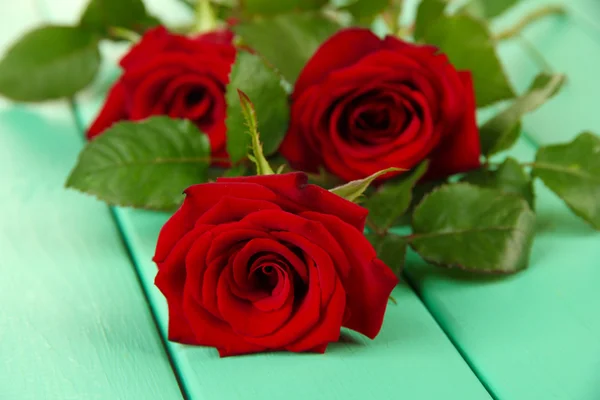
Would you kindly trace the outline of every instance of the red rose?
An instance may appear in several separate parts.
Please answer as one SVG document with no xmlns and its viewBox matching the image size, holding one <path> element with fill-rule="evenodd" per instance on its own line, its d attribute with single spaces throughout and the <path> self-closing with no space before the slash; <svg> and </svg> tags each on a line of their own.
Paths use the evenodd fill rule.
<svg viewBox="0 0 600 400">
<path fill-rule="evenodd" d="M 434 47 L 410 44 L 389 36 L 382 40 L 368 30 L 353 28 L 339 32 L 325 42 L 303 69 L 296 83 L 292 97 L 290 126 L 280 150 L 294 168 L 317 173 L 320 164 L 333 174 L 347 181 L 362 178 L 389 167 L 412 168 L 426 158 L 430 159 L 428 178 L 440 177 L 479 167 L 480 152 L 479 139 L 475 118 L 475 101 L 470 72 L 457 72 L 445 55 L 438 53 Z"/>
<path fill-rule="evenodd" d="M 183 118 L 193 120 L 199 128 L 209 136 L 212 150 L 212 155 L 217 158 L 226 158 L 226 130 L 225 121 L 226 111 L 225 90 L 236 51 L 232 44 L 233 33 L 227 31 L 207 33 L 193 38 L 170 33 L 164 27 L 158 27 L 147 32 L 120 62 L 123 72 L 121 77 L 109 92 L 105 105 L 87 133 L 87 137 L 91 139 L 116 122 L 122 120 L 141 120 L 153 115 L 167 115 L 174 118 Z"/>
<path fill-rule="evenodd" d="M 380 330 L 389 294 L 397 283 L 396 275 L 377 257 L 373 248 L 362 234 L 367 210 L 317 186 L 308 184 L 304 173 L 291 174 L 232 178 L 219 178 L 216 183 L 200 184 L 187 189 L 185 202 L 161 230 L 154 259 L 159 268 L 155 283 L 167 299 L 169 310 L 169 339 L 182 343 L 217 347 L 221 356 L 276 350 L 324 352 L 328 343 L 338 340 L 342 325 L 374 339 Z"/>
</svg>

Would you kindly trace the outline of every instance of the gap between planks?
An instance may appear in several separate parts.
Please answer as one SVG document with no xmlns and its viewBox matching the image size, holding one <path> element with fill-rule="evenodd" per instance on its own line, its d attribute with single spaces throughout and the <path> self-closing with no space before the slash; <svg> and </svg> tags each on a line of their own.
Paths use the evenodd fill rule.
<svg viewBox="0 0 600 400">
<path fill-rule="evenodd" d="M 162 334 L 161 327 L 147 291 L 143 284 L 140 271 L 138 270 L 137 263 L 133 254 L 133 251 L 126 239 L 124 230 L 120 220 L 116 213 L 115 207 L 107 205 L 111 218 L 116 226 L 119 238 L 126 252 L 131 265 L 134 270 L 138 286 L 143 294 L 145 300 L 151 315 L 155 329 L 160 338 L 163 349 L 167 356 L 170 365 L 184 400 L 190 400 L 191 398 L 183 381 L 181 370 L 175 361 L 172 352 L 167 343 L 168 339 Z M 68 101 L 72 118 L 83 140 L 85 140 L 85 126 L 80 117 L 80 112 L 78 112 L 78 105 L 73 98 Z"/>
</svg>

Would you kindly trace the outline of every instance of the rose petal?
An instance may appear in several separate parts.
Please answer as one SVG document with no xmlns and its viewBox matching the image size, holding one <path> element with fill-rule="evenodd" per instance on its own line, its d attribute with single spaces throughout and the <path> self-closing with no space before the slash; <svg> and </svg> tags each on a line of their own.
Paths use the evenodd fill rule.
<svg viewBox="0 0 600 400">
<path fill-rule="evenodd" d="M 133 45 L 127 54 L 120 60 L 120 66 L 125 69 L 134 67 L 136 64 L 146 62 L 151 58 L 161 53 L 163 49 L 165 49 L 168 44 L 170 34 L 165 27 L 159 26 L 145 32 L 140 41 Z"/>
<path fill-rule="evenodd" d="M 206 229 L 204 233 L 198 235 L 193 244 L 191 245 L 185 258 L 183 267 L 186 271 L 186 277 L 185 284 L 183 288 L 183 295 L 195 298 L 197 302 L 202 303 L 203 299 L 201 290 L 205 272 L 207 267 L 207 254 L 214 236 L 209 227 L 205 228 L 196 227 L 192 233 L 201 231 Z"/>
<path fill-rule="evenodd" d="M 247 342 L 241 337 L 233 332 L 229 326 L 224 322 L 214 317 L 196 303 L 190 298 L 186 298 L 183 307 L 193 329 L 196 344 L 207 346 L 217 347 L 221 357 L 232 356 L 260 352 L 266 350 L 265 346 L 261 346 Z"/>
<path fill-rule="evenodd" d="M 108 94 L 103 107 L 94 121 L 88 129 L 86 135 L 89 140 L 101 133 L 115 123 L 128 118 L 128 112 L 126 106 L 126 95 L 121 81 L 117 81 Z"/>
<path fill-rule="evenodd" d="M 375 251 L 363 234 L 337 218 L 328 215 L 312 212 L 305 212 L 303 216 L 321 222 L 336 238 L 346 251 L 351 264 L 351 271 L 349 276 L 342 281 L 347 294 L 347 306 L 350 310 L 350 319 L 345 322 L 344 326 L 359 332 L 372 339 L 376 336 L 381 328 L 385 311 L 390 293 L 398 283 L 398 279 L 389 267 L 379 260 Z"/>
<path fill-rule="evenodd" d="M 265 337 L 245 337 L 248 342 L 267 347 L 271 349 L 280 349 L 294 342 L 305 335 L 320 320 L 321 306 L 320 284 L 318 274 L 313 267 L 309 272 L 309 281 L 307 285 L 307 291 L 301 300 L 299 305 L 294 307 L 292 318 L 278 330 Z"/>
<path fill-rule="evenodd" d="M 185 190 L 186 196 L 182 205 L 166 223 L 161 230 L 159 236 L 154 261 L 160 262 L 166 257 L 175 243 L 187 232 L 192 229 L 197 220 L 209 209 L 217 203 L 222 197 L 227 196 L 272 201 L 277 204 L 278 196 L 270 190 L 263 186 L 257 184 L 238 182 L 215 184 L 214 183 L 193 185 Z"/>
<path fill-rule="evenodd" d="M 280 207 L 274 203 L 269 201 L 244 198 L 224 195 L 217 203 L 198 219 L 197 224 L 210 224 L 217 225 L 237 221 L 252 213 L 264 210 L 280 210 Z"/>
<path fill-rule="evenodd" d="M 305 255 L 305 261 L 309 271 L 313 271 L 318 274 L 321 293 L 321 303 L 326 307 L 333 293 L 335 280 L 337 279 L 336 266 L 327 252 L 317 244 L 312 243 L 301 235 L 289 232 L 272 232 L 271 234 L 280 240 L 291 244 L 301 249 Z"/>
<path fill-rule="evenodd" d="M 327 344 L 331 342 L 336 342 L 339 338 L 342 325 L 342 319 L 344 315 L 344 310 L 346 306 L 346 293 L 340 281 L 336 279 L 334 292 L 331 299 L 323 311 L 320 319 L 316 326 L 312 329 L 303 337 L 297 341 L 285 347 L 286 351 L 299 352 L 311 351 L 324 352 Z"/>
<path fill-rule="evenodd" d="M 292 276 L 290 275 L 291 271 L 289 269 L 285 269 L 277 264 L 273 264 L 272 268 L 276 271 L 277 276 L 276 281 L 277 283 L 270 296 L 252 302 L 254 307 L 264 312 L 270 312 L 282 308 L 287 300 L 291 298 L 293 302 L 293 287 L 291 282 Z"/>
<path fill-rule="evenodd" d="M 202 304 L 207 311 L 220 318 L 220 312 L 218 306 L 218 300 L 216 296 L 216 289 L 219 278 L 223 271 L 229 264 L 234 255 L 244 244 L 244 242 L 265 234 L 260 232 L 244 229 L 236 229 L 234 224 L 229 224 L 234 226 L 225 228 L 224 224 L 218 227 L 224 230 L 220 234 L 216 228 L 211 231 L 212 237 L 211 245 L 206 253 L 205 260 L 206 266 L 203 275 L 198 276 L 195 281 L 196 275 L 191 275 L 189 278 L 196 289 L 201 291 L 201 296 Z"/>
<path fill-rule="evenodd" d="M 301 106 L 292 107 L 290 121 L 288 129 L 280 146 L 279 151 L 291 165 L 295 169 L 311 173 L 315 173 L 319 172 L 319 166 L 322 165 L 322 157 L 320 153 L 314 150 L 308 143 L 309 134 L 305 132 L 300 123 L 302 119 L 297 115 L 302 108 Z"/>
<path fill-rule="evenodd" d="M 233 42 L 234 34 L 231 30 L 224 30 L 222 29 L 204 33 L 195 37 L 194 40 L 199 42 L 224 44 L 229 45 Z"/>
<path fill-rule="evenodd" d="M 267 254 L 280 256 L 280 258 L 286 261 L 288 265 L 292 268 L 295 274 L 305 283 L 308 281 L 308 273 L 307 268 L 303 261 L 293 252 L 287 247 L 273 239 L 275 237 L 270 235 L 262 239 L 257 237 L 251 240 L 237 253 L 233 262 L 233 270 L 235 282 L 239 287 L 243 287 L 247 281 L 247 273 L 242 272 L 248 267 L 251 257 L 261 251 Z"/>
<path fill-rule="evenodd" d="M 146 63 L 135 64 L 135 68 L 130 68 L 126 69 L 123 77 L 128 87 L 135 88 L 141 81 L 146 80 L 153 74 L 168 72 L 171 78 L 175 78 L 179 74 L 184 73 L 195 74 L 209 78 L 224 85 L 228 84 L 231 65 L 230 60 L 217 57 L 211 57 L 209 52 L 200 63 L 198 59 L 200 53 L 187 53 L 180 51 L 162 52 L 159 57 L 150 58 Z"/>
<path fill-rule="evenodd" d="M 292 314 L 294 301 L 293 294 L 287 297 L 283 305 L 279 308 L 269 312 L 264 311 L 255 307 L 250 302 L 242 300 L 232 294 L 230 289 L 231 283 L 230 266 L 227 266 L 220 276 L 216 287 L 217 291 L 218 307 L 219 313 L 223 318 L 231 327 L 234 332 L 244 337 L 262 337 L 268 335 L 279 328 L 289 319 Z"/>
<path fill-rule="evenodd" d="M 307 184 L 308 178 L 305 173 L 298 172 L 284 174 L 260 176 L 226 178 L 222 177 L 218 178 L 216 182 L 227 183 L 242 182 L 253 183 L 269 189 L 281 196 L 290 200 L 299 206 L 295 210 L 291 210 L 279 202 L 276 203 L 284 209 L 290 211 L 297 211 L 305 209 L 309 209 L 329 214 L 335 215 L 351 224 L 361 231 L 363 230 L 368 210 L 356 204 L 346 200 L 316 185 Z"/>
<path fill-rule="evenodd" d="M 472 78 L 470 72 L 460 72 L 460 77 L 464 85 L 464 89 L 462 100 L 465 103 L 463 116 L 451 132 L 439 145 L 438 149 L 431 154 L 430 159 L 431 161 L 426 175 L 426 179 L 435 179 L 478 168 L 480 165 L 480 145 L 479 134 L 476 121 L 476 113 L 475 98 Z"/>
<path fill-rule="evenodd" d="M 298 237 L 301 242 L 307 246 L 315 245 L 322 249 L 326 249 L 326 253 L 327 257 L 333 260 L 337 273 L 342 276 L 346 276 L 349 272 L 349 263 L 344 251 L 340 245 L 330 233 L 320 222 L 282 211 L 264 210 L 253 214 L 244 218 L 243 222 L 248 223 L 261 229 L 268 230 L 273 237 L 280 238 L 284 235 L 293 234 Z M 295 246 L 299 247 L 301 246 L 287 240 Z"/>
<path fill-rule="evenodd" d="M 382 47 L 383 42 L 374 34 L 369 30 L 358 28 L 349 28 L 340 31 L 331 37 L 321 45 L 303 69 L 295 84 L 293 99 L 304 91 L 308 86 L 318 84 L 331 72 L 351 65 L 355 63 L 365 56 L 378 50 Z"/>
<path fill-rule="evenodd" d="M 190 248 L 197 238 L 204 233 L 200 231 L 191 232 L 185 236 L 178 242 L 169 256 L 164 262 L 157 263 L 158 268 L 158 272 L 155 278 L 155 284 L 163 294 L 167 300 L 169 311 L 168 338 L 178 342 L 194 344 L 194 336 L 183 311 L 183 290 L 186 283 L 186 275 L 185 260 Z"/>
</svg>

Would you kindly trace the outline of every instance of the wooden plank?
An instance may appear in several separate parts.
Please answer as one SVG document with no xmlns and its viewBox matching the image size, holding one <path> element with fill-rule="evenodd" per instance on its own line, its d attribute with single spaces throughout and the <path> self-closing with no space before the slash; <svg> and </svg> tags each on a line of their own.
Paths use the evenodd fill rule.
<svg viewBox="0 0 600 400">
<path fill-rule="evenodd" d="M 418 288 L 429 309 L 464 354 L 480 378 L 498 399 L 508 400 L 533 399 L 600 399 L 599 363 L 600 358 L 600 321 L 598 315 L 600 271 L 598 261 L 600 257 L 600 233 L 594 231 L 572 214 L 559 200 L 540 183 L 536 184 L 538 231 L 533 250 L 530 268 L 512 277 L 500 278 L 470 278 L 425 265 L 414 254 L 409 258 L 407 272 L 410 279 Z M 531 160 L 535 149 L 523 140 L 511 153 L 523 160 Z"/>
<path fill-rule="evenodd" d="M 350 341 L 332 345 L 327 354 L 303 356 L 282 353 L 223 359 L 219 359 L 215 349 L 185 346 L 169 342 L 169 349 L 176 363 L 187 392 L 193 398 L 261 399 L 265 398 L 312 399 L 363 399 L 369 397 L 380 399 L 391 399 L 400 396 L 417 399 L 442 398 L 451 392 L 462 399 L 484 399 L 489 397 L 486 391 L 412 291 L 404 283 L 393 292 L 399 306 L 390 305 L 382 332 L 376 340 L 371 342 L 357 335 L 350 335 Z M 153 284 L 156 267 L 151 261 L 158 232 L 168 216 L 164 214 L 117 208 L 116 214 L 136 262 L 139 274 L 152 303 L 156 315 L 165 334 L 168 316 L 164 298 Z M 100 106 L 103 97 L 90 95 L 77 102 L 81 120 L 87 124 Z"/>
<path fill-rule="evenodd" d="M 484 389 L 414 293 L 403 283 L 392 293 L 399 304 L 389 306 L 382 332 L 375 341 L 366 340 L 358 335 L 351 335 L 351 342 L 332 345 L 325 355 L 300 356 L 282 353 L 223 359 L 219 359 L 215 349 L 185 346 L 174 343 L 168 345 L 173 358 L 177 364 L 184 385 L 191 398 L 261 399 L 266 398 L 307 399 L 363 399 L 369 397 L 380 399 L 392 399 L 401 396 L 418 399 L 442 398 L 451 392 L 461 399 L 484 399 L 489 397 Z M 165 336 L 168 318 L 166 303 L 162 295 L 153 284 L 156 268 L 151 259 L 159 230 L 169 216 L 164 214 L 136 210 L 117 208 L 116 213 L 134 257 L 139 273 Z M 80 105 L 81 119 L 87 123 L 98 110 L 99 100 Z"/>
<path fill-rule="evenodd" d="M 541 184 L 536 182 L 538 234 L 535 242 L 529 269 L 513 277 L 499 279 L 471 278 L 427 266 L 412 253 L 407 271 L 410 280 L 415 284 L 432 313 L 461 350 L 473 368 L 495 397 L 503 400 L 520 399 L 600 399 L 600 320 L 597 316 L 600 296 L 596 283 L 600 281 L 600 234 L 573 215 L 559 199 Z M 599 116 L 591 100 L 596 97 L 599 81 L 591 74 L 600 68 L 598 46 L 584 32 L 579 19 L 572 14 L 564 19 L 551 18 L 527 29 L 524 35 L 548 60 L 555 69 L 568 75 L 569 82 L 561 94 L 525 119 L 524 128 L 527 135 L 510 154 L 526 162 L 533 159 L 537 145 L 569 140 L 583 129 L 600 130 Z M 524 90 L 539 68 L 522 41 L 515 40 L 502 45 L 501 54 L 512 80 L 520 90 Z M 525 2 L 512 15 L 508 14 L 504 23 L 514 22 L 534 2 Z"/>
<path fill-rule="evenodd" d="M 39 106 L 17 106 L 0 99 L 0 169 L 3 175 L 0 190 L 0 373 L 0 398 L 9 400 L 66 399 L 182 399 L 181 393 L 137 278 L 107 207 L 77 193 L 64 189 L 64 181 L 83 143 L 74 125 L 72 113 L 66 103 L 56 103 Z M 41 21 L 32 1 L 3 2 L 0 17 L 0 52 L 21 33 Z"/>
<path fill-rule="evenodd" d="M 503 280 L 488 280 L 462 277 L 425 266 L 412 255 L 409 276 L 420 291 L 429 308 L 458 345 L 480 377 L 498 398 L 507 399 L 540 398 L 574 399 L 590 399 L 600 397 L 596 374 L 600 357 L 598 320 L 590 317 L 595 315 L 599 297 L 594 287 L 599 277 L 595 262 L 598 258 L 598 235 L 571 214 L 559 200 L 539 184 L 538 216 L 540 233 L 535 245 L 530 269 L 519 275 Z M 222 360 L 211 362 L 216 355 L 205 349 L 178 349 L 179 345 L 171 345 L 192 394 L 216 394 L 239 396 L 238 388 L 227 388 L 224 393 L 219 386 L 225 381 L 210 382 L 220 370 Z M 137 263 L 142 275 L 152 277 L 156 270 L 147 259 L 158 229 L 165 217 L 155 214 L 118 210 L 120 220 L 129 235 L 130 244 L 140 258 Z M 523 90 L 539 68 L 518 43 L 513 41 L 503 45 L 502 54 L 509 62 L 508 69 L 516 86 Z M 535 148 L 524 139 L 512 153 L 526 160 L 532 158 Z M 162 321 L 166 319 L 166 307 L 155 292 L 155 309 Z M 528 118 L 525 125 L 534 138 L 541 137 L 535 123 L 536 115 Z M 252 361 L 247 361 L 245 371 L 252 370 L 252 379 L 263 377 L 263 371 Z M 277 372 L 269 371 L 271 377 L 293 388 L 298 387 Z M 269 395 L 268 388 L 249 386 L 247 391 L 253 395 Z M 88 120 L 97 106 L 83 106 L 83 118 Z M 358 398 L 365 392 L 354 390 L 345 397 Z M 566 90 L 556 101 L 565 97 L 573 101 Z M 440 370 L 434 369 L 427 376 L 438 376 Z M 409 390 L 401 394 L 412 394 L 415 399 L 420 396 Z M 571 119 L 572 107 L 563 115 Z M 398 373 L 403 370 L 401 365 L 392 367 Z M 405 351 L 394 346 L 389 352 Z M 390 324 L 388 315 L 384 334 Z M 429 379 L 424 385 L 435 386 Z M 333 383 L 339 380 L 326 375 Z M 330 395 L 347 395 L 345 391 Z M 576 25 L 574 32 L 580 32 Z M 277 367 L 287 366 L 277 363 Z"/>
<path fill-rule="evenodd" d="M 600 69 L 600 29 L 595 37 L 586 29 L 584 20 L 580 16 L 585 14 L 583 8 L 589 9 L 589 15 L 600 15 L 598 3 L 593 6 L 585 0 L 578 0 L 571 2 L 563 1 L 569 13 L 563 17 L 550 17 L 535 23 L 523 32 L 525 43 L 521 42 L 523 52 L 520 56 L 515 52 L 503 58 L 510 70 L 511 76 L 519 88 L 524 89 L 530 80 L 541 68 L 531 61 L 531 53 L 527 51 L 526 43 L 533 45 L 537 52 L 545 58 L 554 71 L 565 73 L 568 79 L 560 95 L 529 116 L 524 122 L 524 129 L 537 144 L 545 144 L 570 140 L 583 130 L 592 130 L 600 133 L 600 115 L 597 111 L 597 93 L 600 93 L 600 80 L 596 77 Z M 515 22 L 527 11 L 544 4 L 556 4 L 549 0 L 532 0 L 524 2 L 499 21 L 497 29 Z M 523 58 L 530 58 L 528 62 L 523 62 Z"/>
</svg>

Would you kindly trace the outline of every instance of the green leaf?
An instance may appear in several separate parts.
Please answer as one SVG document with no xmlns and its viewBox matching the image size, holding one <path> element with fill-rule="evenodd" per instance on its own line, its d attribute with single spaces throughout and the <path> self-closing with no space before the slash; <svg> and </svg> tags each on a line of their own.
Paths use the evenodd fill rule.
<svg viewBox="0 0 600 400">
<path fill-rule="evenodd" d="M 110 33 L 110 28 L 118 28 L 132 30 L 139 33 L 143 32 L 148 28 L 155 26 L 160 25 L 160 21 L 147 13 L 146 9 L 142 0 L 91 0 L 82 15 L 80 19 L 79 25 L 84 28 L 110 39 L 114 38 Z"/>
<path fill-rule="evenodd" d="M 425 161 L 409 172 L 401 175 L 398 180 L 388 181 L 376 192 L 368 198 L 364 205 L 369 211 L 369 218 L 378 228 L 387 229 L 407 210 L 411 202 L 413 188 L 427 170 L 428 162 Z"/>
<path fill-rule="evenodd" d="M 521 120 L 519 119 L 512 121 L 512 125 L 509 117 L 505 119 L 499 113 L 480 128 L 480 139 L 481 155 L 488 156 L 510 149 L 515 144 L 521 134 L 522 128 Z"/>
<path fill-rule="evenodd" d="M 404 266 L 407 246 L 406 238 L 404 237 L 391 234 L 379 235 L 370 233 L 365 235 L 376 251 L 378 258 L 384 262 L 389 267 L 393 270 L 396 276 L 400 277 Z"/>
<path fill-rule="evenodd" d="M 249 14 L 272 15 L 288 13 L 294 11 L 306 11 L 317 10 L 325 6 L 330 0 L 279 0 L 275 1 L 271 0 L 241 0 L 241 8 L 244 13 Z"/>
<path fill-rule="evenodd" d="M 515 143 L 519 136 L 521 129 L 520 119 L 527 113 L 534 111 L 559 91 L 565 80 L 565 76 L 561 74 L 553 74 L 542 73 L 537 76 L 526 93 L 515 99 L 509 107 L 492 118 L 483 125 L 480 129 L 480 137 L 482 153 L 488 156 L 509 149 Z"/>
<path fill-rule="evenodd" d="M 429 27 L 433 26 L 436 19 L 442 16 L 447 5 L 446 0 L 422 0 L 418 7 L 415 20 L 414 37 L 416 41 L 422 41 L 425 37 L 425 33 Z"/>
<path fill-rule="evenodd" d="M 537 153 L 533 169 L 534 176 L 539 178 L 570 207 L 573 212 L 588 222 L 596 229 L 600 229 L 600 137 L 589 132 L 584 132 L 576 137 L 572 142 L 566 144 L 552 145 L 540 148 Z"/>
<path fill-rule="evenodd" d="M 349 4 L 339 8 L 342 10 L 348 11 L 355 18 L 361 20 L 370 19 L 381 13 L 388 7 L 391 5 L 391 0 L 355 0 Z"/>
<path fill-rule="evenodd" d="M 392 167 L 377 172 L 368 177 L 359 180 L 355 180 L 329 190 L 331 192 L 345 199 L 350 201 L 354 201 L 358 199 L 364 192 L 369 186 L 372 183 L 378 178 L 390 172 L 403 171 L 403 169 L 399 168 Z"/>
<path fill-rule="evenodd" d="M 34 102 L 54 99 L 71 96 L 89 84 L 94 78 L 100 66 L 100 56 L 97 39 L 91 33 L 74 27 L 54 26 L 45 26 L 29 32 L 11 47 L 0 62 L 0 94 L 16 101 Z"/>
<path fill-rule="evenodd" d="M 183 198 L 182 191 L 190 185 L 207 181 L 207 170 L 210 163 L 210 146 L 207 136 L 201 133 L 191 121 L 170 119 L 164 116 L 158 116 L 139 122 L 122 122 L 115 124 L 101 135 L 89 142 L 80 154 L 79 159 L 67 182 L 67 186 L 94 195 L 110 204 L 160 210 L 171 210 L 177 207 Z"/>
<path fill-rule="evenodd" d="M 455 67 L 460 70 L 471 70 L 473 77 L 478 108 L 506 99 L 513 98 L 515 94 L 507 78 L 496 52 L 492 36 L 484 22 L 467 15 L 454 15 L 452 16 L 442 16 L 429 26 L 424 35 L 424 41 L 429 44 L 438 46 L 442 51 L 446 53 Z"/>
<path fill-rule="evenodd" d="M 279 71 L 288 82 L 293 85 L 304 66 L 321 44 L 341 27 L 337 24 L 319 14 L 309 13 L 278 15 L 277 17 L 264 19 L 237 24 L 232 29 L 242 37 L 244 43 L 258 52 L 272 65 Z"/>
<path fill-rule="evenodd" d="M 419 255 L 429 262 L 448 267 L 454 267 L 475 272 L 502 273 L 516 272 L 527 267 L 534 232 L 535 216 L 525 201 L 517 196 L 505 194 L 498 190 L 481 188 L 463 183 L 445 185 L 428 195 L 415 210 L 413 216 L 413 234 L 409 239 L 411 245 Z"/>
<path fill-rule="evenodd" d="M 258 129 L 258 125 L 255 108 L 251 100 L 245 93 L 238 89 L 237 90 L 241 107 L 241 111 L 247 126 L 249 135 L 251 139 L 250 143 L 252 152 L 252 155 L 248 155 L 248 158 L 253 161 L 256 167 L 257 175 L 272 175 L 274 172 L 269 163 L 264 156 L 262 144 L 260 141 L 260 135 Z"/>
<path fill-rule="evenodd" d="M 533 183 L 530 175 L 526 173 L 522 166 L 514 158 L 507 158 L 497 169 L 493 170 L 483 168 L 472 171 L 463 176 L 460 181 L 470 183 L 478 186 L 498 189 L 507 194 L 515 194 L 524 198 L 532 209 L 534 208 L 534 196 Z"/>
<path fill-rule="evenodd" d="M 276 152 L 286 132 L 289 118 L 289 111 L 287 95 L 281 85 L 279 76 L 273 69 L 267 66 L 259 56 L 240 50 L 237 55 L 237 59 L 232 69 L 230 81 L 227 87 L 226 99 L 228 104 L 226 121 L 227 129 L 227 149 L 233 163 L 246 157 L 248 148 L 251 143 L 251 137 L 244 128 L 244 117 L 238 93 L 239 89 L 252 99 L 256 112 L 260 117 L 264 153 L 268 156 Z"/>
<path fill-rule="evenodd" d="M 485 19 L 491 19 L 503 13 L 518 3 L 519 0 L 471 0 L 459 9 L 459 12 L 465 12 L 470 14 L 475 17 Z"/>
</svg>

